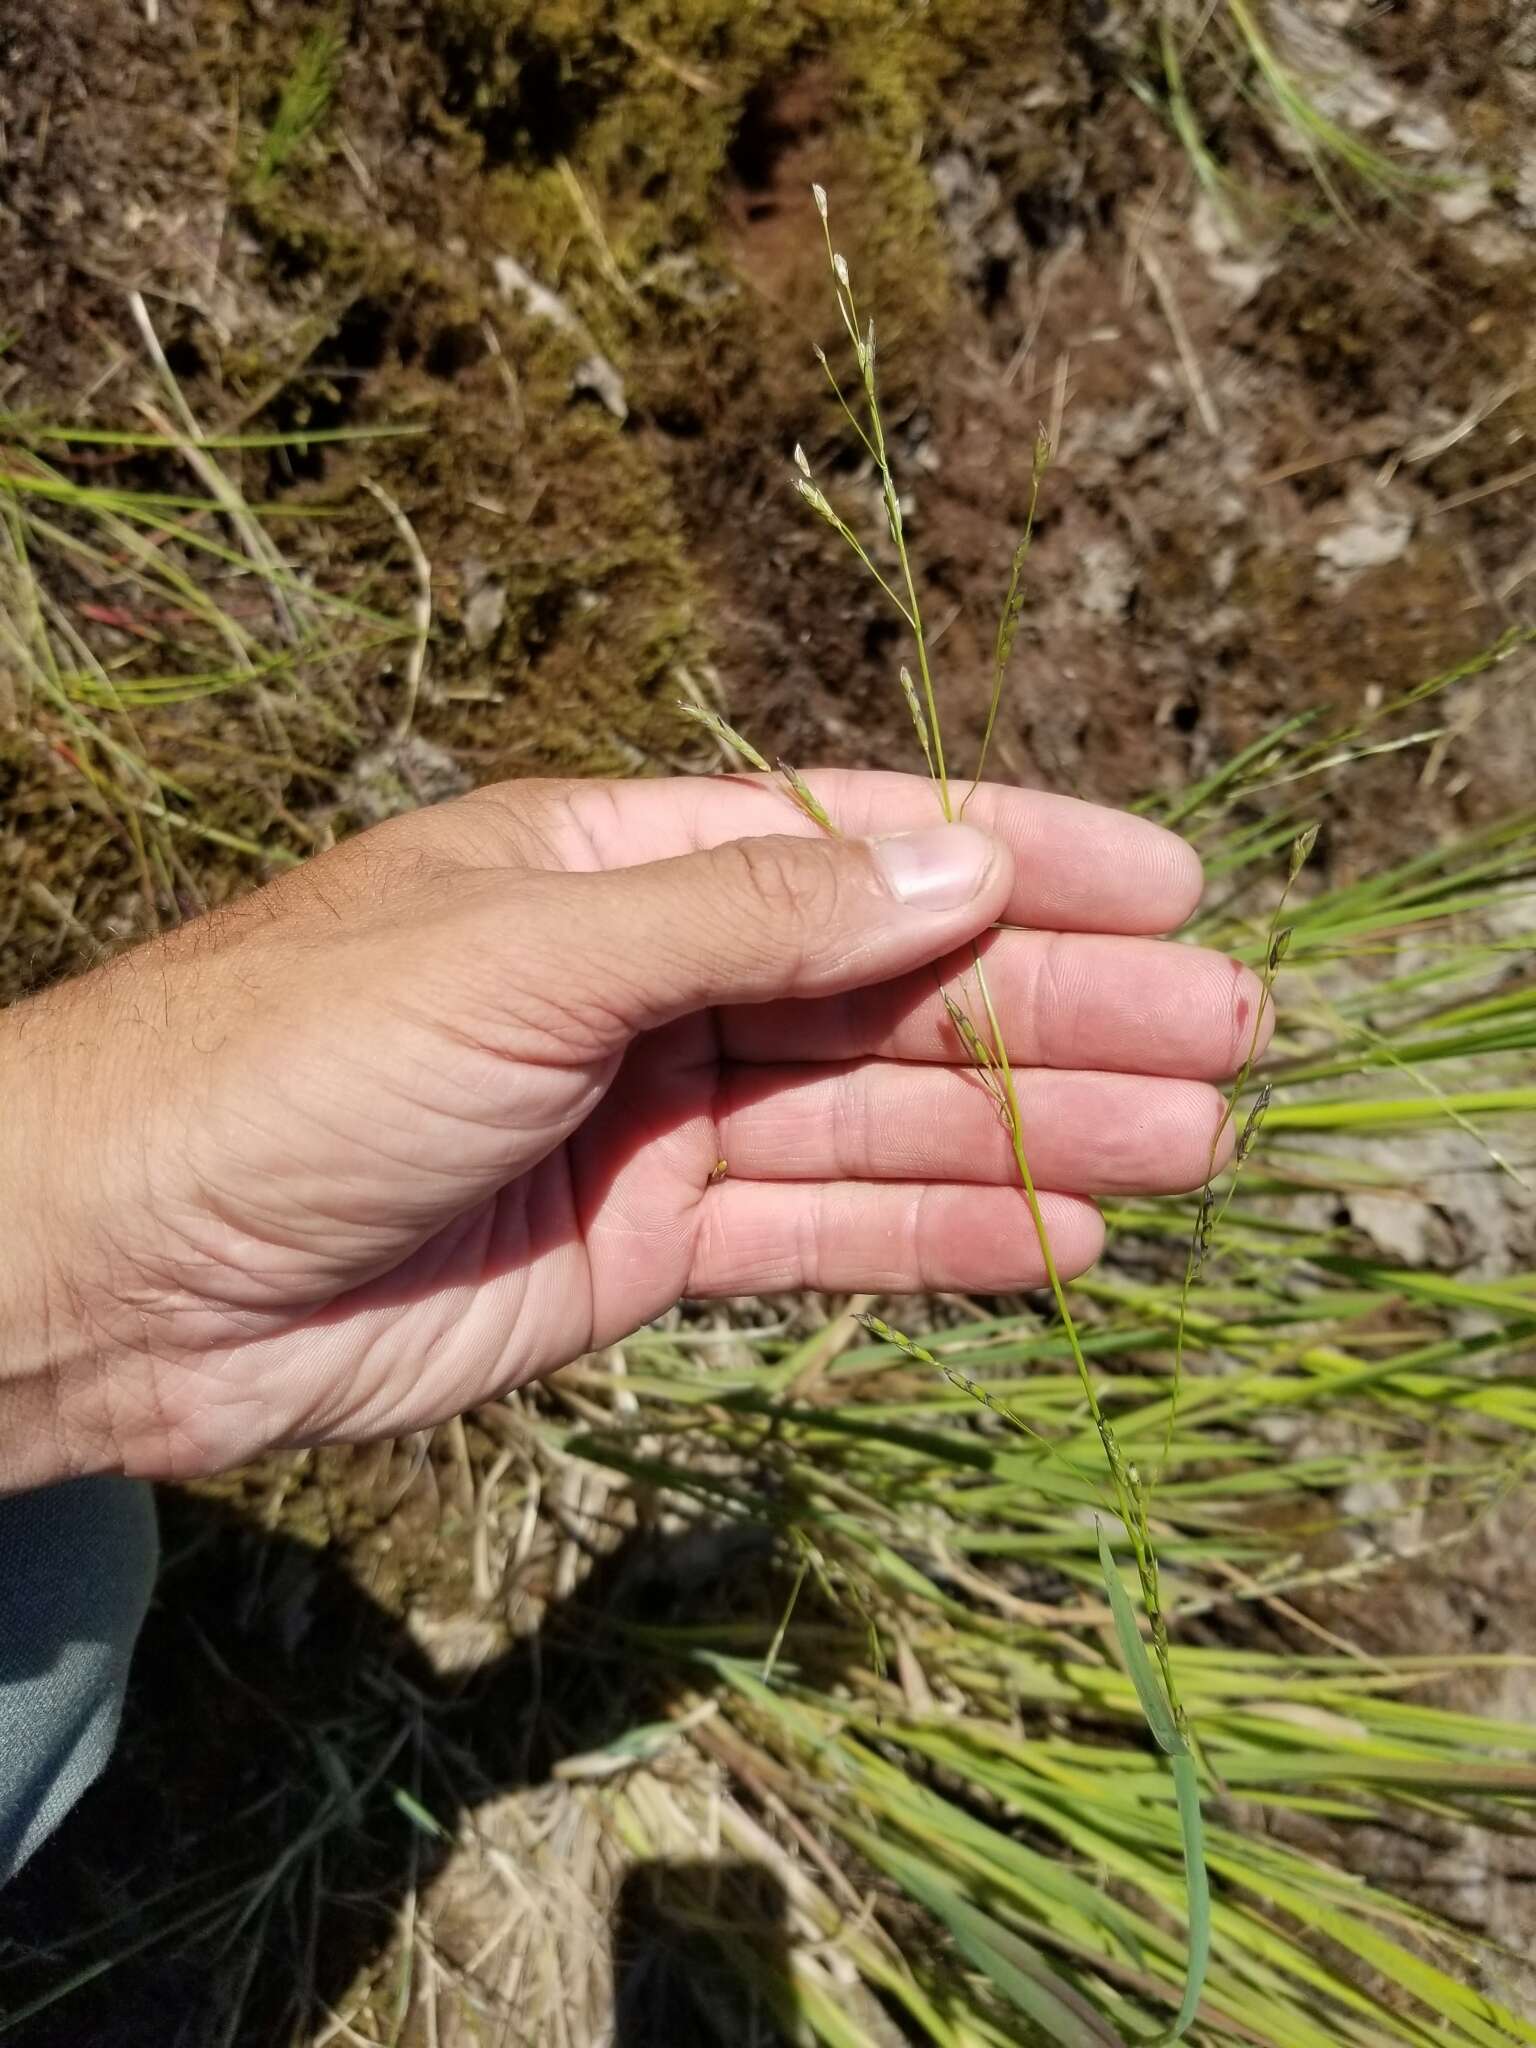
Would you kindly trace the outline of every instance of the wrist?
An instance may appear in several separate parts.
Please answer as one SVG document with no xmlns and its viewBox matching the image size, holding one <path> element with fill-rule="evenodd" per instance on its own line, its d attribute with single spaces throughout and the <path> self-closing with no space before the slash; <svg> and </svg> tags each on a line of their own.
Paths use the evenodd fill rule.
<svg viewBox="0 0 1536 2048">
<path fill-rule="evenodd" d="M 84 1221 L 74 1131 L 91 1125 L 85 1104 L 73 1104 L 61 1042 L 44 999 L 0 1016 L 0 1097 L 8 1107 L 0 1129 L 0 1215 L 5 1218 L 6 1243 L 0 1266 L 0 1494 L 83 1475 L 125 1469 L 113 1417 L 111 1365 L 91 1311 L 85 1247 L 89 1233 Z"/>
</svg>

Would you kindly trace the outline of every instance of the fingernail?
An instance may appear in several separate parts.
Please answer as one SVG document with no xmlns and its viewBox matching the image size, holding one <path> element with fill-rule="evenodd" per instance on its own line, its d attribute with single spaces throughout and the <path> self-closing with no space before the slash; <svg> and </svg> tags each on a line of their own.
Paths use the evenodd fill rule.
<svg viewBox="0 0 1536 2048">
<path fill-rule="evenodd" d="M 946 824 L 873 840 L 873 860 L 886 886 L 896 899 L 911 906 L 937 911 L 957 909 L 976 898 L 992 867 L 996 850 L 987 835 L 967 825 Z"/>
</svg>

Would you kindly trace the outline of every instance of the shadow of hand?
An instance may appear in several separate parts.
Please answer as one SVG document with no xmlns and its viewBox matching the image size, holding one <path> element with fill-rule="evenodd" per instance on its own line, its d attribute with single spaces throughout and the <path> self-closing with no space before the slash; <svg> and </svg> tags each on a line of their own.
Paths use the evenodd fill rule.
<svg viewBox="0 0 1536 2048">
<path fill-rule="evenodd" d="M 698 1535 L 629 1538 L 504 1655 L 460 1677 L 441 1675 L 408 1629 L 357 1583 L 339 1549 L 312 1547 L 204 1496 L 167 1489 L 160 1500 L 165 1568 L 135 1664 L 118 1753 L 108 1772 L 6 1893 L 0 1952 L 0 2030 L 21 2048 L 256 2048 L 372 2038 L 338 2025 L 371 1975 L 392 1968 L 402 1979 L 369 2001 L 400 2016 L 394 2040 L 412 2042 L 409 1944 L 398 1941 L 402 1915 L 428 1896 L 469 1813 L 501 1795 L 546 1785 L 560 1760 L 599 1750 L 639 1722 L 663 1718 L 677 1683 L 626 1643 L 625 1627 L 683 1609 L 696 1622 L 741 1570 L 722 1545 L 750 1545 L 758 1585 L 768 1556 L 761 1532 L 729 1532 L 704 1550 Z M 768 1871 L 729 1860 L 640 1864 L 624 1878 L 611 1928 L 615 2032 L 593 2035 L 592 2048 L 689 2048 L 781 2038 L 729 1962 L 733 1942 L 767 1957 L 784 1943 L 782 1893 Z M 477 2042 L 532 2044 L 515 1995 L 481 2000 Z"/>
</svg>

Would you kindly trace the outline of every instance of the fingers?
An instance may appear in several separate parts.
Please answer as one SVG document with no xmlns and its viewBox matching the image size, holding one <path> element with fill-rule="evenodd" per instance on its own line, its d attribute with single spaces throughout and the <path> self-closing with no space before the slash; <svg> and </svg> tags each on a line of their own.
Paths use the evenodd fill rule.
<svg viewBox="0 0 1536 2048">
<path fill-rule="evenodd" d="M 839 992 L 931 962 L 992 924 L 1012 890 L 1012 860 L 1000 843 L 968 826 L 942 825 L 862 841 L 777 835 L 736 840 L 697 854 L 599 874 L 538 877 L 509 889 L 504 913 L 509 925 L 502 945 L 512 959 L 545 959 L 557 966 L 565 1049 L 615 1050 L 637 1033 L 710 1006 Z"/>
<path fill-rule="evenodd" d="M 443 831 L 482 833 L 487 857 L 497 844 L 513 860 L 613 870 L 723 845 L 734 839 L 765 834 L 814 837 L 817 829 L 790 804 L 776 778 L 741 775 L 613 783 L 513 783 L 486 789 L 436 813 Z M 1176 929 L 1193 913 L 1201 894 L 1200 859 L 1182 839 L 1141 818 L 1060 796 L 984 783 L 966 803 L 965 820 L 998 838 L 1014 857 L 1015 881 L 999 913 L 1000 921 L 1057 930 L 1158 934 Z M 805 777 L 843 834 L 856 838 L 921 828 L 939 817 L 938 796 L 925 776 L 815 768 Z M 962 780 L 952 786 L 955 806 L 969 797 L 970 784 Z"/>
<path fill-rule="evenodd" d="M 1042 1285 L 1046 1278 L 1045 1260 L 1023 1194 L 1016 1189 L 946 1185 L 912 1186 L 841 1183 L 815 1185 L 726 1182 L 708 1190 L 700 1214 L 688 1293 L 715 1296 L 810 1289 L 896 1293 L 935 1290 L 1002 1292 Z M 1064 1279 L 1087 1271 L 1102 1250 L 1103 1225 L 1093 1206 L 1066 1196 L 1042 1195 L 1042 1213 L 1058 1269 Z"/>
<path fill-rule="evenodd" d="M 1073 798 L 982 783 L 964 808 L 966 821 L 998 837 L 1013 853 L 1017 880 L 1002 922 L 1066 931 L 1160 934 L 1179 928 L 1199 905 L 1203 882 L 1200 859 L 1185 841 L 1144 819 Z M 826 776 L 833 813 L 850 832 L 896 829 L 921 817 L 935 803 L 930 785 L 921 777 L 857 773 Z M 954 803 L 967 799 L 970 783 L 956 781 Z"/>
<path fill-rule="evenodd" d="M 1249 1052 L 1263 989 L 1253 972 L 1210 950 L 1146 939 L 1025 932 L 996 932 L 982 944 L 986 973 L 1011 1060 L 1019 1067 L 1045 1066 L 1219 1081 L 1237 1071 Z M 728 1011 L 722 1021 L 727 1056 L 746 1062 L 839 1061 L 876 1055 L 897 1060 L 969 1065 L 940 997 L 941 982 L 977 1016 L 972 958 L 967 950 L 929 970 L 822 1002 Z M 1257 1041 L 1261 1050 L 1273 1031 L 1267 1005 Z"/>
<path fill-rule="evenodd" d="M 898 1181 L 1017 1185 L 1017 1170 L 1009 1136 L 990 1097 L 973 1072 L 873 1060 L 836 1068 L 740 1067 L 727 1071 L 717 1102 L 716 1129 L 720 1155 L 733 1179 L 745 1181 Z M 1207 1084 L 1100 1073 L 1026 1070 L 1015 1073 L 1027 1159 L 1037 1185 L 1070 1194 L 1178 1193 L 1201 1186 L 1232 1152 L 1221 1095 Z"/>
</svg>

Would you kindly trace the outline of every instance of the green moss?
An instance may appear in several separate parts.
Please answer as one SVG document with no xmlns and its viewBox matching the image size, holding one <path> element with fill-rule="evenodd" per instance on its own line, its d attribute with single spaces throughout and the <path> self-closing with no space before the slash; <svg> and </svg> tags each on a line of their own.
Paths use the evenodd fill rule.
<svg viewBox="0 0 1536 2048">
<path fill-rule="evenodd" d="M 409 515 L 433 564 L 437 628 L 421 720 L 490 774 L 517 768 L 628 769 L 681 750 L 688 735 L 673 711 L 682 672 L 724 657 L 691 548 L 711 465 L 773 468 L 828 403 L 799 322 L 825 296 L 809 181 L 826 182 L 867 303 L 879 307 L 887 388 L 894 409 L 915 401 L 951 307 L 922 148 L 948 79 L 1003 36 L 985 8 L 965 0 L 897 11 L 879 0 L 436 0 L 429 37 L 397 82 L 408 131 L 382 134 L 367 67 L 342 58 L 325 122 L 268 180 L 240 180 L 240 218 L 257 245 L 258 285 L 294 305 L 273 346 L 236 340 L 219 366 L 222 384 L 255 405 L 297 364 L 272 416 L 282 425 L 412 419 L 426 434 L 327 458 L 322 494 L 338 503 L 364 472 L 383 483 Z M 239 8 L 245 162 L 314 32 L 311 11 L 282 4 L 258 21 Z M 315 566 L 340 587 L 377 572 L 378 521 L 348 516 L 329 527 Z M 511 254 L 581 323 L 573 333 L 496 294 L 493 259 Z M 582 359 L 596 349 L 625 380 L 633 416 L 622 426 L 579 388 Z M 364 378 L 335 355 L 352 307 L 373 308 L 384 332 Z M 472 646 L 461 621 L 474 577 L 495 579 L 506 597 L 498 632 Z M 382 190 L 365 195 L 332 136 L 371 137 Z M 501 353 L 473 359 L 487 330 Z"/>
<path fill-rule="evenodd" d="M 813 174 L 829 183 L 867 301 L 880 306 L 889 390 L 917 392 L 925 357 L 948 315 L 948 286 L 920 144 L 945 67 L 963 60 L 964 36 L 866 0 L 783 7 L 677 0 L 669 6 L 441 0 L 435 12 L 442 66 L 434 118 L 454 170 L 439 190 L 444 232 L 411 250 L 389 290 L 428 356 L 431 328 L 476 332 L 489 320 L 516 381 L 510 401 L 500 364 L 486 361 L 443 383 L 386 365 L 369 382 L 376 407 L 427 421 L 426 437 L 368 457 L 429 536 L 445 637 L 432 662 L 442 706 L 428 714 L 449 740 L 491 749 L 494 762 L 584 769 L 629 767 L 679 749 L 678 673 L 721 653 L 685 539 L 693 514 L 694 458 L 679 434 L 702 433 L 712 463 L 773 462 L 826 399 L 798 326 L 799 308 L 822 298 L 821 257 L 807 190 Z M 273 241 L 374 292 L 378 286 L 313 176 L 264 201 L 259 220 Z M 589 341 L 496 296 L 486 274 L 507 253 L 559 297 L 624 379 L 636 417 L 624 428 L 572 387 Z M 472 557 L 505 588 L 505 618 L 493 643 L 475 652 L 453 632 L 464 601 L 457 569 Z M 766 200 L 786 216 L 765 257 L 749 235 L 753 209 Z"/>
</svg>

